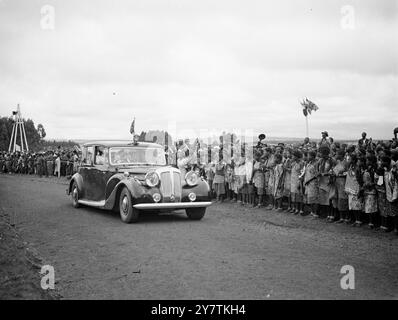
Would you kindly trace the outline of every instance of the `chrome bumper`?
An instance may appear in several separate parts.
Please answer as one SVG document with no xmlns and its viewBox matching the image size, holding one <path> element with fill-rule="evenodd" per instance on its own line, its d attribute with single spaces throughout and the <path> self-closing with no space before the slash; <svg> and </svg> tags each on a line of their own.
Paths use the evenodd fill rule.
<svg viewBox="0 0 398 320">
<path fill-rule="evenodd" d="M 147 210 L 166 209 L 176 209 L 197 208 L 206 207 L 211 206 L 212 202 L 178 202 L 176 203 L 144 203 L 133 205 L 134 208 L 141 210 Z"/>
</svg>

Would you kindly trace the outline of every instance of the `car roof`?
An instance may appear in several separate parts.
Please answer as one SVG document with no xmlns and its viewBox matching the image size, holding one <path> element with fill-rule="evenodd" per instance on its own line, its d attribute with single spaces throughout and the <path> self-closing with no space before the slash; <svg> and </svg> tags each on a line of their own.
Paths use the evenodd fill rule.
<svg viewBox="0 0 398 320">
<path fill-rule="evenodd" d="M 159 144 L 147 142 L 138 142 L 137 144 L 133 144 L 133 140 L 99 140 L 97 141 L 93 141 L 87 142 L 83 144 L 83 147 L 94 146 L 115 147 L 132 147 L 136 146 L 141 147 L 158 147 L 162 148 L 163 147 Z"/>
</svg>

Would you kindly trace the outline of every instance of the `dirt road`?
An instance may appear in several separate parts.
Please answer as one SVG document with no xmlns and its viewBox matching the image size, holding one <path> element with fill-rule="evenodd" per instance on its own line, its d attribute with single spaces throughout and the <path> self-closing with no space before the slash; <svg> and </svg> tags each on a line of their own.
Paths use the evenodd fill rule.
<svg viewBox="0 0 398 320">
<path fill-rule="evenodd" d="M 57 291 L 66 299 L 302 299 L 341 299 L 398 298 L 398 236 L 343 225 L 329 224 L 324 221 L 283 213 L 270 212 L 263 209 L 251 209 L 228 203 L 210 207 L 202 221 L 189 221 L 183 212 L 166 215 L 145 215 L 139 224 L 123 224 L 117 214 L 89 208 L 74 209 L 65 193 L 66 180 L 7 175 L 1 174 L 0 179 L 0 207 L 13 219 L 20 235 L 41 255 L 44 264 L 54 265 Z M 355 267 L 355 290 L 343 290 L 340 286 L 340 270 L 345 264 Z"/>
</svg>

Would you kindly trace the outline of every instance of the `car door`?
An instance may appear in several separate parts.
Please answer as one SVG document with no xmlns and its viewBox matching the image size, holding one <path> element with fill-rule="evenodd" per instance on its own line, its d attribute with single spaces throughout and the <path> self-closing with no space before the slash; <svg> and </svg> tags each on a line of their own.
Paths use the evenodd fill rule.
<svg viewBox="0 0 398 320">
<path fill-rule="evenodd" d="M 79 171 L 83 181 L 82 192 L 82 198 L 86 200 L 91 200 L 92 196 L 92 191 L 90 185 L 92 178 L 92 173 L 94 157 L 94 146 L 87 146 L 83 148 L 82 153 L 82 159 Z"/>
<path fill-rule="evenodd" d="M 90 200 L 95 201 L 99 201 L 106 200 L 105 198 L 106 184 L 110 177 L 114 174 L 109 167 L 108 148 L 103 146 L 95 146 L 93 152 L 94 150 L 93 159 L 93 167 L 89 170 L 88 179 L 88 183 L 90 190 Z"/>
</svg>

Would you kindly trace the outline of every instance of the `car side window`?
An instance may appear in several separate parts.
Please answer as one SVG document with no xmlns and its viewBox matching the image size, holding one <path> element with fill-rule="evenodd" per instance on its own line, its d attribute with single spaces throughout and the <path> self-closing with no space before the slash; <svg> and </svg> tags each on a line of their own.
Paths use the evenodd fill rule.
<svg viewBox="0 0 398 320">
<path fill-rule="evenodd" d="M 99 146 L 95 147 L 95 155 L 94 164 L 97 165 L 103 165 L 107 164 L 107 149 L 103 147 Z"/>
<path fill-rule="evenodd" d="M 86 163 L 87 153 L 87 147 L 83 147 L 82 150 L 82 155 L 81 160 L 82 158 L 81 163 L 84 164 Z"/>
<path fill-rule="evenodd" d="M 83 163 L 86 165 L 91 165 L 93 164 L 94 152 L 94 147 L 88 147 L 84 149 L 86 149 L 85 156 L 83 151 Z"/>
</svg>

